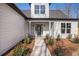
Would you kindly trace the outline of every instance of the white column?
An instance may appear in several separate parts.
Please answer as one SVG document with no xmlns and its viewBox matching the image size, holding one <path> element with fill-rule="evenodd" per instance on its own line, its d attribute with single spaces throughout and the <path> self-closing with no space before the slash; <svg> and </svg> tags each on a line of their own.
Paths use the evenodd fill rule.
<svg viewBox="0 0 79 59">
<path fill-rule="evenodd" d="M 29 34 L 31 34 L 31 21 L 29 21 Z"/>
<path fill-rule="evenodd" d="M 51 35 L 51 21 L 49 21 L 49 35 Z"/>
</svg>

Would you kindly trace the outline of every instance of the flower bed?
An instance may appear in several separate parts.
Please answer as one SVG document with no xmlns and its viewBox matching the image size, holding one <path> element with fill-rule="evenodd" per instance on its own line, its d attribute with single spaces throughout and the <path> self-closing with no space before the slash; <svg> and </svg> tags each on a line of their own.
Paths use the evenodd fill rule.
<svg viewBox="0 0 79 59">
<path fill-rule="evenodd" d="M 31 53 L 34 46 L 35 40 L 35 38 L 33 37 L 25 37 L 23 41 L 19 42 L 16 46 L 7 53 L 6 52 L 5 56 L 29 56 Z"/>
<path fill-rule="evenodd" d="M 52 53 L 54 49 L 53 48 L 54 42 L 55 42 L 53 38 L 52 38 L 48 35 L 47 34 L 44 40 L 44 41 L 46 44 L 46 45 L 48 48 L 52 56 Z M 54 56 L 54 53 L 53 54 Z"/>
<path fill-rule="evenodd" d="M 51 40 L 46 38 L 44 40 L 46 44 L 46 45 L 48 48 L 52 56 L 66 56 L 79 55 L 79 45 L 74 43 L 70 41 L 68 40 L 70 39 L 62 39 L 58 38 L 54 39 L 55 38 L 51 39 L 55 42 L 51 42 L 54 43 L 52 45 L 48 44 L 48 40 Z M 57 40 L 57 41 L 54 40 L 58 39 Z M 58 37 L 59 37 L 59 36 L 58 35 Z"/>
</svg>

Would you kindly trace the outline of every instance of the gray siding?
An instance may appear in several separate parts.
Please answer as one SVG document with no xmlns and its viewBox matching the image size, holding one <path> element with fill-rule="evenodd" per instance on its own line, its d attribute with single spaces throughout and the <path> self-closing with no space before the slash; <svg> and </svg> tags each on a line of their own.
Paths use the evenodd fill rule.
<svg viewBox="0 0 79 59">
<path fill-rule="evenodd" d="M 15 11 L 10 7 L 8 5 L 4 4 L 0 4 L 0 56 L 2 54 L 12 47 L 18 42 L 22 40 L 24 37 L 25 32 L 25 28 L 24 25 L 25 27 L 25 22 L 24 18 Z"/>
</svg>

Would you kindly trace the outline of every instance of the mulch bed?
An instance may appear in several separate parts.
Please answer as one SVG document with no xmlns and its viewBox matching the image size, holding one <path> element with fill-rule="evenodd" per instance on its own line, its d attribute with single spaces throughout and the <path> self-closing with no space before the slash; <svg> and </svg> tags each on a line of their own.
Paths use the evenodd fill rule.
<svg viewBox="0 0 79 59">
<path fill-rule="evenodd" d="M 71 42 L 67 39 L 63 39 L 59 41 L 56 41 L 53 45 L 49 45 L 47 44 L 47 40 L 44 40 L 46 44 L 46 45 L 48 48 L 52 56 L 56 56 L 55 51 L 55 50 L 58 46 L 61 47 L 62 47 L 64 55 L 64 56 L 68 56 L 77 55 L 79 54 L 79 45 Z"/>
<path fill-rule="evenodd" d="M 22 42 L 20 42 L 13 48 L 3 55 L 6 56 L 14 56 L 12 55 L 14 51 L 14 49 L 18 46 L 19 46 L 29 49 L 29 53 L 25 56 L 30 56 L 31 53 L 33 49 L 35 43 L 35 39 L 34 38 L 30 44 L 26 44 Z"/>
</svg>

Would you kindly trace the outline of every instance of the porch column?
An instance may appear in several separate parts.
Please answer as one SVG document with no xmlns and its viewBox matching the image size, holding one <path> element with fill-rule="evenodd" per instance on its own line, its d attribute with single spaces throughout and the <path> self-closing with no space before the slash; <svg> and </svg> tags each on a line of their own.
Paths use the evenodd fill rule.
<svg viewBox="0 0 79 59">
<path fill-rule="evenodd" d="M 51 21 L 49 21 L 49 34 L 51 37 Z"/>
<path fill-rule="evenodd" d="M 31 34 L 31 21 L 29 21 L 29 34 Z"/>
</svg>

